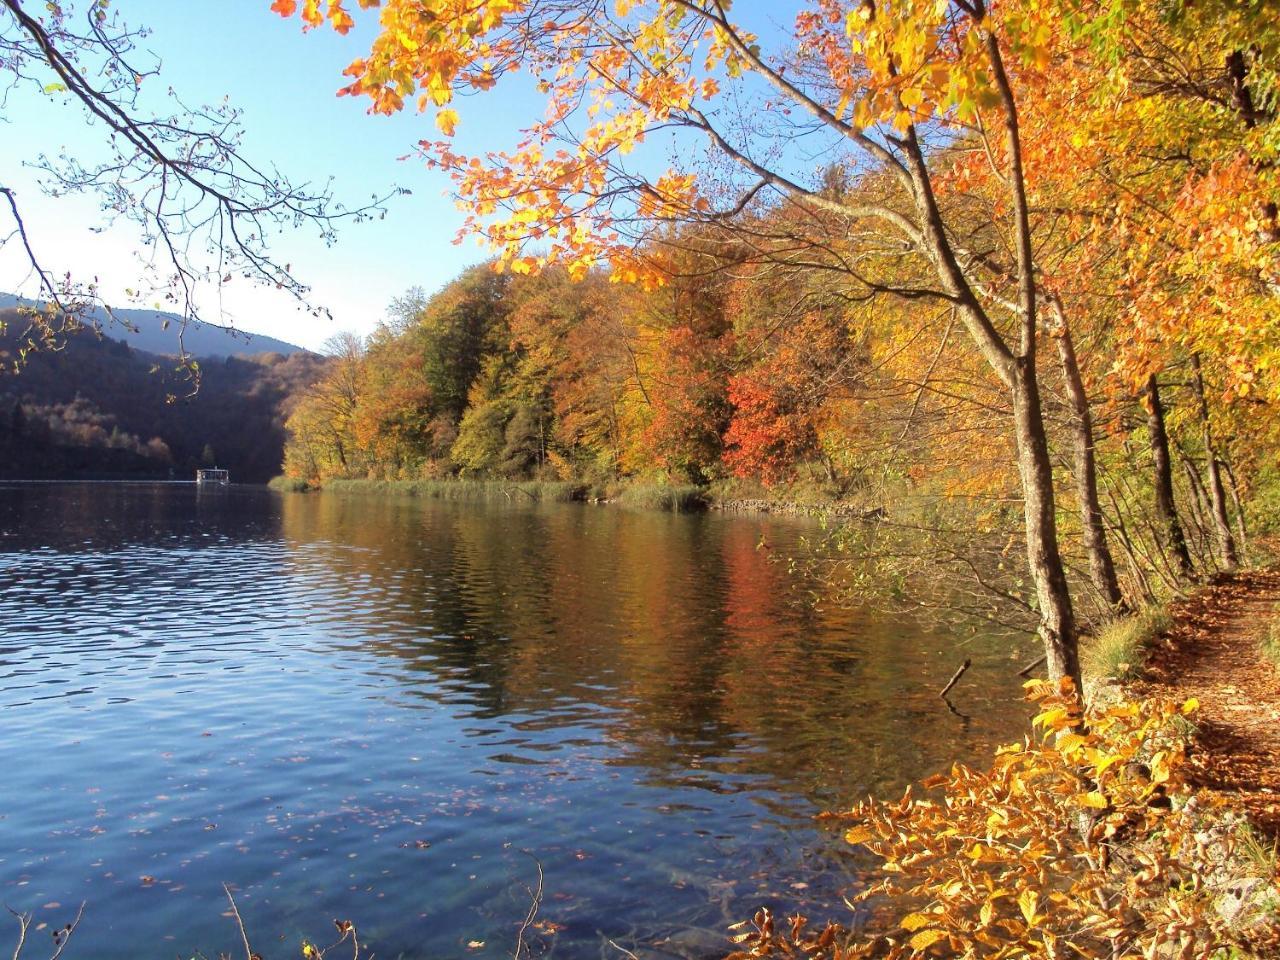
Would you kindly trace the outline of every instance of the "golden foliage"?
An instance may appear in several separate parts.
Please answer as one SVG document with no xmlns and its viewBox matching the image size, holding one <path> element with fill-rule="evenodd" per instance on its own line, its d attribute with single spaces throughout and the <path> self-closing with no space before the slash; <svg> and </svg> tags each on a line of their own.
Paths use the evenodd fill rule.
<svg viewBox="0 0 1280 960">
<path fill-rule="evenodd" d="M 1084 715 L 1070 689 L 1035 681 L 1028 687 L 1041 709 L 1034 723 L 1038 735 L 999 750 L 990 771 L 978 771 L 962 765 L 922 782 L 922 796 L 910 787 L 897 803 L 868 801 L 832 818 L 849 822 L 846 839 L 881 857 L 884 878 L 856 896 L 858 901 L 888 896 L 907 906 L 893 936 L 850 942 L 833 925 L 814 935 L 800 917 L 779 931 L 768 912 L 757 914 L 734 959 L 773 957 L 848 960 L 863 957 L 1210 957 L 1246 945 L 1250 937 L 1274 936 L 1273 920 L 1243 926 L 1218 910 L 1217 865 L 1225 851 L 1206 849 L 1203 798 L 1194 798 L 1183 780 L 1184 748 L 1175 724 L 1198 708 L 1195 701 L 1127 703 Z"/>
</svg>

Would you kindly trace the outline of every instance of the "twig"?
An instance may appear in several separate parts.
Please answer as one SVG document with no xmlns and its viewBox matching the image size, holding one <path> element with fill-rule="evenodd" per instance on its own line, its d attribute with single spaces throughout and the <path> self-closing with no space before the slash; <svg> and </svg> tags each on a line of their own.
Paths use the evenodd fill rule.
<svg viewBox="0 0 1280 960">
<path fill-rule="evenodd" d="M 1018 671 L 1017 675 L 1024 678 L 1030 675 L 1036 668 L 1045 663 L 1047 659 L 1047 655 L 1041 655 Z"/>
<path fill-rule="evenodd" d="M 945 699 L 947 695 L 958 682 L 971 665 L 971 658 L 966 658 L 962 664 L 955 672 L 951 678 L 938 695 L 941 698 Z"/>
<path fill-rule="evenodd" d="M 5 907 L 18 921 L 20 925 L 20 931 L 18 941 L 13 954 L 13 960 L 19 960 L 21 952 L 24 946 L 28 928 L 32 918 L 32 914 L 21 914 L 9 907 Z"/>
<path fill-rule="evenodd" d="M 323 960 L 327 953 L 344 942 L 350 937 L 353 943 L 353 960 L 359 960 L 359 945 L 357 929 L 352 922 L 335 919 L 334 924 L 340 934 L 340 939 L 322 950 L 317 950 L 319 957 Z"/>
<path fill-rule="evenodd" d="M 638 960 L 637 954 L 623 947 L 610 938 L 606 938 L 606 942 L 625 955 L 632 960 Z"/>
<path fill-rule="evenodd" d="M 246 960 L 254 960 L 254 954 L 250 946 L 246 929 L 231 891 L 228 884 L 224 882 L 223 887 L 231 906 L 235 920 L 241 935 L 246 954 Z"/>
<path fill-rule="evenodd" d="M 519 929 L 513 960 L 520 960 L 522 952 L 526 950 L 525 933 L 532 924 L 538 913 L 543 895 L 544 881 L 544 875 L 543 868 L 539 860 L 530 852 L 524 851 L 534 862 L 537 869 L 538 879 L 536 890 L 531 890 L 526 886 L 531 898 L 530 908 Z"/>
<path fill-rule="evenodd" d="M 75 931 L 83 915 L 86 903 L 82 901 L 75 918 L 64 930 L 62 934 L 61 941 L 49 960 L 58 960 L 62 954 L 72 935 Z"/>
<path fill-rule="evenodd" d="M 58 960 L 82 918 L 86 903 L 82 902 L 73 921 L 54 934 L 56 949 L 49 960 Z M 12 956 L 12 960 L 18 960 L 24 948 L 28 931 L 33 917 L 32 913 L 19 913 L 6 905 L 6 909 L 18 920 L 20 927 L 19 937 Z"/>
</svg>

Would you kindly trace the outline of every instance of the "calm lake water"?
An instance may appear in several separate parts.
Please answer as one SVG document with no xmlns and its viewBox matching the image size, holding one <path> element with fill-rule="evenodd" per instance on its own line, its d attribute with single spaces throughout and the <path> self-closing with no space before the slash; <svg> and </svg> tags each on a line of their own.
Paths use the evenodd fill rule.
<svg viewBox="0 0 1280 960">
<path fill-rule="evenodd" d="M 1033 654 L 1031 640 L 978 632 L 949 635 L 900 618 L 828 603 L 778 563 L 812 527 L 799 520 L 652 513 L 581 505 L 519 507 L 294 495 L 237 487 L 204 493 L 186 485 L 0 485 L 0 900 L 55 928 L 88 903 L 69 958 L 175 957 L 242 951 L 221 885 L 230 883 L 258 953 L 296 958 L 302 936 L 328 944 L 335 918 L 352 919 L 378 957 L 510 957 L 539 861 L 546 874 L 540 929 L 529 932 L 534 955 L 618 959 L 610 940 L 645 956 L 713 956 L 722 951 L 724 927 L 762 905 L 848 920 L 838 892 L 860 887 L 871 863 L 811 818 L 871 792 L 886 792 L 1018 735 L 1026 716 L 1014 670 Z M 975 663 L 953 696 L 958 716 L 935 694 L 965 655 Z"/>
</svg>

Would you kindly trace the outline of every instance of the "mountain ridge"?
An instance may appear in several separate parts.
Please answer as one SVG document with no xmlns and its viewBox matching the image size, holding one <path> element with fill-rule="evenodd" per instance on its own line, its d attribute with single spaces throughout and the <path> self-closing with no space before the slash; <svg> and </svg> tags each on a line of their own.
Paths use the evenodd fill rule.
<svg viewBox="0 0 1280 960">
<path fill-rule="evenodd" d="M 113 321 L 104 308 L 95 308 L 91 315 L 101 326 L 104 337 L 123 342 L 136 350 L 161 356 L 178 356 L 178 331 L 183 317 L 174 313 L 151 309 L 112 309 Z M 189 323 L 183 337 L 183 344 L 188 355 L 198 358 L 248 357 L 268 353 L 276 353 L 286 356 L 300 352 L 315 353 L 299 346 L 267 335 L 238 329 L 232 330 L 205 323 Z M 0 291 L 0 309 L 35 305 L 37 301 Z M 127 329 L 126 323 L 137 330 Z"/>
</svg>

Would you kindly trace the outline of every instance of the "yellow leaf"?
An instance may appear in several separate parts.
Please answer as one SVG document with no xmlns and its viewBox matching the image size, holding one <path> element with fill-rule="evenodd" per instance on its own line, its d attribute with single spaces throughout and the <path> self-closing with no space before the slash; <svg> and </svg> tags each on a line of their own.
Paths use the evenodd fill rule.
<svg viewBox="0 0 1280 960">
<path fill-rule="evenodd" d="M 457 111 L 451 108 L 440 110 L 436 116 L 436 122 L 437 126 L 445 136 L 453 136 L 459 119 Z"/>
<path fill-rule="evenodd" d="M 905 915 L 900 922 L 900 926 L 909 933 L 926 927 L 936 919 L 933 915 L 924 913 L 913 913 Z"/>
<path fill-rule="evenodd" d="M 1038 893 L 1034 890 L 1030 889 L 1026 889 L 1018 896 L 1018 904 L 1021 912 L 1028 924 L 1034 924 L 1036 915 L 1036 908 L 1038 904 Z"/>
<path fill-rule="evenodd" d="M 1066 733 L 1059 737 L 1055 742 L 1055 746 L 1060 752 L 1069 753 L 1075 750 L 1087 742 L 1087 738 L 1077 733 Z"/>
<path fill-rule="evenodd" d="M 946 937 L 948 935 L 942 930 L 934 928 L 923 930 L 913 936 L 909 942 L 911 949 L 921 952 Z"/>
<path fill-rule="evenodd" d="M 874 837 L 874 833 L 871 828 L 865 825 L 861 825 L 850 829 L 845 833 L 844 838 L 847 843 L 855 845 L 865 843 Z"/>
</svg>

